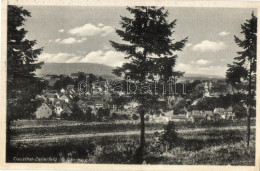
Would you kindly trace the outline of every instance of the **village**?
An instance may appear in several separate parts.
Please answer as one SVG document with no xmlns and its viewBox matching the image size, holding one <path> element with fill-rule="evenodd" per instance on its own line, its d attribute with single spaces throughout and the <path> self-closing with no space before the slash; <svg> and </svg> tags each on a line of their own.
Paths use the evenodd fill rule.
<svg viewBox="0 0 260 171">
<path fill-rule="evenodd" d="M 53 119 L 84 120 L 88 122 L 96 120 L 138 120 L 139 116 L 137 112 L 138 103 L 134 101 L 123 102 L 124 97 L 128 95 L 124 92 L 117 92 L 115 95 L 110 86 L 106 86 L 101 87 L 93 86 L 88 87 L 88 91 L 84 92 L 80 91 L 76 85 L 72 84 L 65 85 L 58 90 L 54 88 L 59 78 L 54 79 L 52 75 L 44 77 L 48 83 L 48 87 L 43 93 L 36 96 L 36 101 L 40 102 L 40 105 L 35 113 L 35 119 Z M 164 122 L 166 123 L 170 121 L 181 122 L 197 122 L 208 121 L 231 120 L 237 119 L 232 106 L 225 107 L 219 105 L 212 110 L 205 109 L 197 110 L 194 108 L 200 100 L 208 98 L 219 98 L 219 97 L 233 94 L 234 90 L 231 86 L 220 80 L 213 82 L 211 79 L 209 80 L 198 81 L 202 83 L 196 85 L 195 89 L 199 87 L 199 91 L 201 95 L 192 99 L 186 97 L 193 93 L 191 92 L 187 92 L 191 94 L 181 95 L 185 97 L 173 95 L 168 96 L 167 99 L 166 106 L 157 112 L 150 112 L 144 115 L 147 122 Z M 72 73 L 70 78 L 76 82 L 77 79 L 85 77 L 88 84 L 89 80 L 89 75 L 82 72 Z M 175 105 L 184 100 L 185 104 L 181 106 L 181 110 L 176 110 Z M 101 79 L 104 85 L 108 85 L 109 83 L 106 79 Z M 245 90 L 241 89 L 235 91 L 243 94 Z M 166 101 L 162 97 L 160 101 Z M 62 77 L 68 78 L 69 76 L 63 76 Z"/>
</svg>

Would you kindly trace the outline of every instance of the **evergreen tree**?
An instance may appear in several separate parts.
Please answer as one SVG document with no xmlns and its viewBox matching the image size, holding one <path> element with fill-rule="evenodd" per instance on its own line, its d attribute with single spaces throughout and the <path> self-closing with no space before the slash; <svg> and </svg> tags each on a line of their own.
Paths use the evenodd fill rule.
<svg viewBox="0 0 260 171">
<path fill-rule="evenodd" d="M 252 105 L 256 105 L 254 103 L 255 92 L 256 88 L 256 63 L 257 57 L 256 59 L 257 37 L 257 20 L 256 16 L 252 12 L 251 17 L 251 18 L 241 25 L 242 30 L 241 32 L 244 36 L 244 40 L 239 39 L 237 36 L 234 36 L 235 40 L 235 42 L 239 47 L 243 49 L 243 51 L 240 51 L 236 53 L 240 56 L 234 58 L 235 61 L 234 61 L 232 65 L 228 65 L 229 68 L 226 73 L 226 78 L 227 82 L 230 82 L 233 86 L 239 84 L 241 80 L 242 79 L 246 80 L 248 84 L 248 94 L 246 102 L 247 104 L 248 109 L 247 120 L 247 147 L 249 147 L 250 137 L 250 120 L 252 108 Z"/>
<path fill-rule="evenodd" d="M 162 81 L 168 80 L 170 76 L 172 76 L 173 72 L 172 68 L 174 67 L 177 55 L 172 54 L 176 51 L 181 51 L 187 42 L 187 38 L 177 42 L 173 43 L 173 30 L 176 24 L 176 20 L 169 22 L 166 19 L 169 13 L 163 9 L 164 7 L 159 8 L 153 7 L 135 7 L 133 8 L 127 7 L 127 10 L 132 14 L 132 18 L 121 16 L 121 22 L 120 22 L 122 29 L 116 29 L 116 33 L 127 43 L 117 43 L 113 41 L 110 41 L 115 50 L 126 54 L 126 58 L 131 62 L 124 63 L 122 67 L 117 68 L 112 72 L 118 76 L 122 76 L 124 74 L 125 78 L 129 77 L 132 80 L 144 85 L 145 83 L 146 76 L 152 74 L 159 74 Z M 138 109 L 139 110 L 141 125 L 140 146 L 137 152 L 137 162 L 142 163 L 144 158 L 145 136 L 145 128 L 144 117 L 145 113 L 158 105 L 158 97 L 154 94 L 144 93 L 142 89 L 135 94 L 131 94 L 131 100 L 137 101 L 140 105 Z"/>
<path fill-rule="evenodd" d="M 41 80 L 35 76 L 35 70 L 41 67 L 42 63 L 37 63 L 37 59 L 38 55 L 42 52 L 42 48 L 34 49 L 36 42 L 35 40 L 29 40 L 25 38 L 27 32 L 22 26 L 24 25 L 25 17 L 30 17 L 30 12 L 26 10 L 21 7 L 13 6 L 8 6 L 8 14 L 7 49 L 7 141 L 6 139 L 7 147 L 7 161 L 10 161 L 10 157 L 12 152 L 9 147 L 10 139 L 10 126 L 11 122 L 17 119 L 28 118 L 33 118 L 38 104 L 33 100 L 38 93 L 42 91 L 43 85 Z"/>
<path fill-rule="evenodd" d="M 178 135 L 175 125 L 173 121 L 169 121 L 167 125 L 165 126 L 164 131 L 162 134 L 161 140 L 166 146 L 166 148 L 167 150 L 169 146 L 169 150 L 173 149 L 173 147 L 177 145 L 178 141 Z"/>
</svg>

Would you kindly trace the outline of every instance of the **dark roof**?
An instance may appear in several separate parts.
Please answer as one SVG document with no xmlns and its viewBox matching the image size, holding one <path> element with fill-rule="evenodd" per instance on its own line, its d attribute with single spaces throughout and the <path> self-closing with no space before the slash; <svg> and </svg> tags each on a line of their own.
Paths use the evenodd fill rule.
<svg viewBox="0 0 260 171">
<path fill-rule="evenodd" d="M 59 92 L 56 90 L 44 90 L 45 93 L 51 93 L 54 94 Z"/>
<path fill-rule="evenodd" d="M 214 111 L 214 113 L 224 113 L 225 111 L 225 109 L 223 108 L 215 108 Z"/>
<path fill-rule="evenodd" d="M 186 116 L 184 115 L 174 115 L 173 114 L 172 119 L 186 119 Z"/>
<path fill-rule="evenodd" d="M 42 103 L 39 107 L 42 107 L 44 105 L 48 107 L 52 110 L 53 109 L 53 105 L 52 107 L 51 105 L 46 103 Z"/>
<path fill-rule="evenodd" d="M 213 116 L 213 112 L 211 111 L 204 111 L 204 114 L 208 116 Z"/>
<path fill-rule="evenodd" d="M 61 96 L 60 99 L 64 99 L 65 97 L 69 99 L 68 95 L 65 94 Z"/>
<path fill-rule="evenodd" d="M 46 93 L 44 96 L 48 98 L 56 98 L 56 94 Z"/>
<path fill-rule="evenodd" d="M 194 115 L 190 116 L 193 117 L 195 119 L 202 119 L 206 118 L 202 115 Z"/>
<path fill-rule="evenodd" d="M 231 107 L 230 107 L 225 111 L 229 112 L 233 112 L 233 108 Z"/>
<path fill-rule="evenodd" d="M 60 113 L 66 113 L 71 114 L 72 112 L 69 106 L 67 105 L 65 105 L 63 111 Z"/>
<path fill-rule="evenodd" d="M 198 110 L 192 110 L 192 114 L 195 115 L 200 114 L 200 111 Z"/>
</svg>

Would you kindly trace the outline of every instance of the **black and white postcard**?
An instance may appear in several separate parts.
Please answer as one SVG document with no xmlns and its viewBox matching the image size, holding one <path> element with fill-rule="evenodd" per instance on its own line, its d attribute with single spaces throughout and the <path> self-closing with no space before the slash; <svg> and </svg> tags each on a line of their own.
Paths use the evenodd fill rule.
<svg viewBox="0 0 260 171">
<path fill-rule="evenodd" d="M 9 1 L 3 4 L 2 28 L 1 89 L 1 164 L 6 168 L 25 169 L 29 168 L 111 170 L 190 170 L 259 170 L 259 164 L 259 114 L 257 92 L 257 43 L 259 3 L 255 2 L 163 1 L 142 2 L 109 1 L 78 1 Z"/>
</svg>

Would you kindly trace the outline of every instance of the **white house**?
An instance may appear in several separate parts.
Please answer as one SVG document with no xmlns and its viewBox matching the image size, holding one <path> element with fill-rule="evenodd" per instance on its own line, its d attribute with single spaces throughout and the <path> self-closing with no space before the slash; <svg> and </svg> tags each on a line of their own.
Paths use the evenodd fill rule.
<svg viewBox="0 0 260 171">
<path fill-rule="evenodd" d="M 137 107 L 140 105 L 138 103 L 133 101 L 134 102 L 130 102 L 124 105 L 124 109 L 127 109 L 125 110 L 130 109 L 132 108 L 132 109 Z"/>
<path fill-rule="evenodd" d="M 66 91 L 62 88 L 60 91 L 61 93 L 65 93 Z"/>
<path fill-rule="evenodd" d="M 45 103 L 44 103 L 39 107 L 38 107 L 36 112 L 35 115 L 36 113 L 36 117 L 37 119 L 44 118 L 49 118 L 52 114 L 52 109 Z"/>
<path fill-rule="evenodd" d="M 214 114 L 218 114 L 222 116 L 221 117 L 222 119 L 226 119 L 226 112 L 224 108 L 215 108 L 213 112 Z"/>
<path fill-rule="evenodd" d="M 211 120 L 214 119 L 214 115 L 212 111 L 206 111 L 208 110 L 204 111 L 203 110 L 203 114 L 207 120 Z"/>
<path fill-rule="evenodd" d="M 234 108 L 230 107 L 226 110 L 227 118 L 227 119 L 231 119 L 231 120 L 235 119 L 235 116 L 236 118 L 234 111 L 233 113 L 233 109 Z"/>
<path fill-rule="evenodd" d="M 69 102 L 69 98 L 65 95 L 62 95 L 59 99 L 60 100 L 64 100 L 67 104 Z"/>
<path fill-rule="evenodd" d="M 60 116 L 60 115 L 63 110 L 64 109 L 60 106 L 56 106 L 54 109 L 54 112 L 58 115 L 56 116 Z"/>
</svg>

